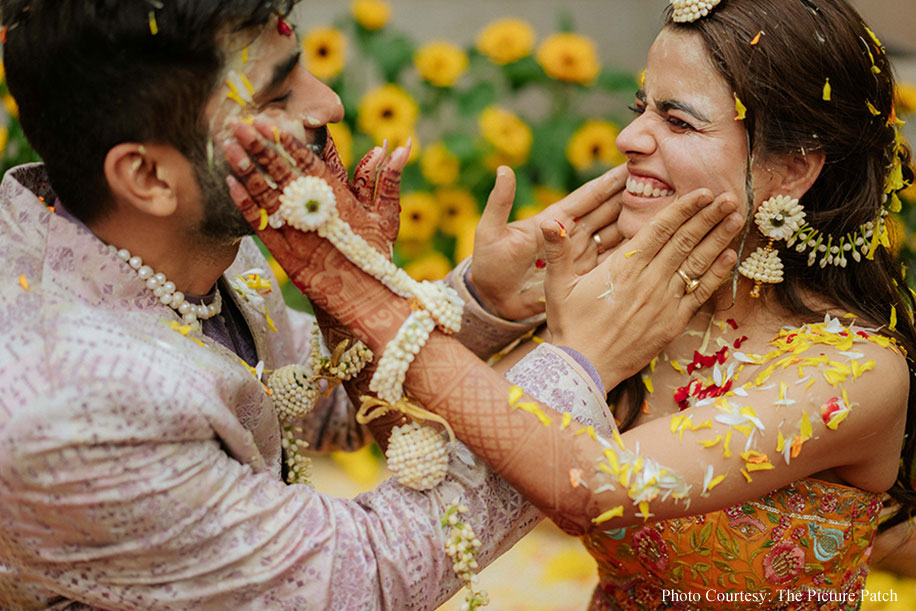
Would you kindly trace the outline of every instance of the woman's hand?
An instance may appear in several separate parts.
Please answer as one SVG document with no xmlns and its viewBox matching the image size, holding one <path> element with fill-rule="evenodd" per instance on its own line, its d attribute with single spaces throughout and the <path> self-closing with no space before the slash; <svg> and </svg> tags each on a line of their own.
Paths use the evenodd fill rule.
<svg viewBox="0 0 916 611">
<path fill-rule="evenodd" d="M 640 370 L 681 332 L 695 312 L 727 278 L 738 257 L 727 246 L 744 225 L 733 196 L 723 195 L 714 200 L 710 191 L 701 189 L 677 199 L 593 270 L 583 275 L 576 274 L 573 263 L 573 251 L 568 238 L 556 223 L 543 223 L 542 228 L 547 244 L 547 320 L 553 343 L 575 349 L 592 361 L 608 390 Z"/>
<path fill-rule="evenodd" d="M 508 167 L 501 167 L 497 173 L 497 179 L 475 233 L 474 253 L 468 280 L 484 306 L 491 312 L 509 320 L 523 319 L 544 312 L 544 240 L 539 226 L 546 221 L 558 220 L 569 230 L 570 239 L 569 247 L 575 270 L 579 273 L 586 273 L 595 267 L 601 253 L 615 246 L 622 239 L 615 223 L 620 209 L 617 197 L 625 186 L 626 168 L 621 166 L 588 183 L 531 218 L 508 223 L 515 195 L 515 176 Z"/>
</svg>

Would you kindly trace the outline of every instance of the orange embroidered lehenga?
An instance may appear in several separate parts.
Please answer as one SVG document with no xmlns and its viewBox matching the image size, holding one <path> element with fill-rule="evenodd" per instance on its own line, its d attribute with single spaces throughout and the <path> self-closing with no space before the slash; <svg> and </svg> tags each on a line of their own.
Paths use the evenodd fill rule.
<svg viewBox="0 0 916 611">
<path fill-rule="evenodd" d="M 756 500 L 713 513 L 600 532 L 583 539 L 584 544 L 597 561 L 600 579 L 591 603 L 591 610 L 720 609 L 857 609 L 868 566 L 882 495 L 813 479 L 804 479 Z"/>
</svg>

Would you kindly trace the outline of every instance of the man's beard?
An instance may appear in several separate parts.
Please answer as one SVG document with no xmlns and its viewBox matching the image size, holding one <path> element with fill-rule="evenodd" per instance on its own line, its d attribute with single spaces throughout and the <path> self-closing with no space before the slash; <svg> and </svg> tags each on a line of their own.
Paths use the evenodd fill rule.
<svg viewBox="0 0 916 611">
<path fill-rule="evenodd" d="M 220 243 L 234 243 L 249 235 L 254 235 L 254 231 L 230 196 L 224 178 L 232 173 L 228 163 L 224 160 L 213 159 L 212 163 L 203 159 L 192 161 L 192 163 L 203 201 L 204 218 L 198 226 L 196 233 L 205 239 Z M 326 127 L 315 131 L 315 141 L 307 146 L 315 154 L 323 156 L 329 136 Z"/>
<path fill-rule="evenodd" d="M 205 239 L 218 243 L 234 243 L 255 232 L 244 217 L 230 196 L 224 178 L 232 173 L 226 161 L 215 162 L 211 165 L 205 161 L 193 163 L 194 171 L 201 193 L 203 204 L 203 219 L 197 227 L 195 233 Z"/>
</svg>

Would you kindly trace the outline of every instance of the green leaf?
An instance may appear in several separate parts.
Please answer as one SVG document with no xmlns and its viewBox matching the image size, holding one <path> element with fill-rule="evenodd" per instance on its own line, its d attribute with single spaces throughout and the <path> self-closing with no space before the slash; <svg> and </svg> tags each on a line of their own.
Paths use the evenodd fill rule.
<svg viewBox="0 0 916 611">
<path fill-rule="evenodd" d="M 449 151 L 457 157 L 462 162 L 469 162 L 480 156 L 476 148 L 474 137 L 466 133 L 451 133 L 443 136 L 443 141 L 446 145 Z"/>
<path fill-rule="evenodd" d="M 731 564 L 720 560 L 713 560 L 714 565 L 718 568 L 725 573 L 733 573 L 734 571 Z"/>
<path fill-rule="evenodd" d="M 412 64 L 412 59 L 414 51 L 414 43 L 406 37 L 399 35 L 386 35 L 382 36 L 374 36 L 368 39 L 366 46 L 366 54 L 375 60 L 384 79 L 389 82 L 398 82 L 401 72 Z"/>
<path fill-rule="evenodd" d="M 611 68 L 604 68 L 600 74 L 596 82 L 598 87 L 612 93 L 629 94 L 636 92 L 639 88 L 639 84 L 635 76 L 629 72 Z"/>
<path fill-rule="evenodd" d="M 516 182 L 517 182 L 515 203 L 513 207 L 514 210 L 533 204 L 535 200 L 534 193 L 534 186 L 529 175 L 520 171 L 516 171 Z"/>
<path fill-rule="evenodd" d="M 572 14 L 568 9 L 563 11 L 559 11 L 557 15 L 557 30 L 561 32 L 567 32 L 571 33 L 576 31 L 575 21 Z"/>
<path fill-rule="evenodd" d="M 675 566 L 672 570 L 672 575 L 674 576 L 675 580 L 679 582 L 683 580 L 683 566 Z"/>
<path fill-rule="evenodd" d="M 776 514 L 767 512 L 767 516 L 769 520 L 772 524 L 777 525 L 780 523 L 779 518 L 780 517 Z"/>
<path fill-rule="evenodd" d="M 725 530 L 717 526 L 716 529 L 716 537 L 718 541 L 721 545 L 727 549 L 731 548 L 730 547 L 729 542 L 729 538 Z"/>
<path fill-rule="evenodd" d="M 775 542 L 772 540 L 770 540 L 761 545 L 762 548 L 769 548 L 773 546 Z"/>
<path fill-rule="evenodd" d="M 486 108 L 496 102 L 497 98 L 497 93 L 495 85 L 489 81 L 484 81 L 476 83 L 473 87 L 465 91 L 456 92 L 455 97 L 457 98 L 458 110 L 463 117 L 475 118 Z"/>
<path fill-rule="evenodd" d="M 530 163 L 535 169 L 540 182 L 557 188 L 565 188 L 570 182 L 573 176 L 573 169 L 566 157 L 566 148 L 569 140 L 578 122 L 574 119 L 562 119 L 555 121 L 549 121 L 532 127 L 534 138 L 532 148 Z"/>
<path fill-rule="evenodd" d="M 701 530 L 699 536 L 699 544 L 701 545 L 705 543 L 710 538 L 712 531 L 712 523 L 708 521 Z"/>
<path fill-rule="evenodd" d="M 529 56 L 515 62 L 502 66 L 501 69 L 510 86 L 514 90 L 518 90 L 528 85 L 532 85 L 546 83 L 551 80 L 546 74 L 537 62 L 534 57 Z"/>
</svg>

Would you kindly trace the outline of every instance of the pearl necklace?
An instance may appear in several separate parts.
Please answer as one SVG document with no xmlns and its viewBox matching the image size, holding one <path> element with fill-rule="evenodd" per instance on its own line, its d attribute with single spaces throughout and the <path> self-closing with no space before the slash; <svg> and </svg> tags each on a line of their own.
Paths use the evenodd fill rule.
<svg viewBox="0 0 916 611">
<path fill-rule="evenodd" d="M 110 251 L 132 268 L 161 304 L 170 306 L 180 315 L 184 323 L 198 329 L 200 325 L 199 321 L 209 319 L 221 313 L 222 299 L 219 290 L 216 291 L 214 302 L 209 305 L 192 303 L 186 300 L 184 294 L 176 288 L 175 284 L 167 279 L 164 274 L 155 272 L 150 266 L 144 265 L 142 259 L 138 256 L 134 256 L 126 249 L 119 249 L 109 244 Z"/>
</svg>

